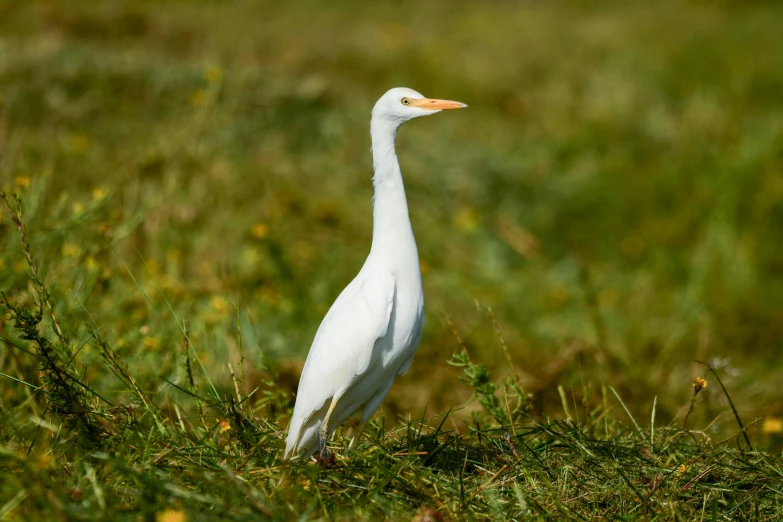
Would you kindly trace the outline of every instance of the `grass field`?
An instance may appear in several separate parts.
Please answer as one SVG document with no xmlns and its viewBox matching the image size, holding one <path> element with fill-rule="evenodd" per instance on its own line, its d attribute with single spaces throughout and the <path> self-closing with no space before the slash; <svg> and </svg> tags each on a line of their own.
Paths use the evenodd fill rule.
<svg viewBox="0 0 783 522">
<path fill-rule="evenodd" d="M 252 2 L 0 1 L 0 257 L 0 339 L 0 520 L 252 520 L 463 519 L 780 520 L 783 515 L 783 254 L 783 5 L 773 2 L 418 2 Z M 319 464 L 282 461 L 283 440 L 303 359 L 322 316 L 369 252 L 372 224 L 368 112 L 377 98 L 392 86 L 409 86 L 428 96 L 466 101 L 471 108 L 406 125 L 397 140 L 427 297 L 425 335 L 409 375 L 398 379 L 363 443 L 349 455 L 343 447 L 351 428 L 334 435 L 335 460 Z M 695 394 L 696 376 L 709 383 Z"/>
</svg>

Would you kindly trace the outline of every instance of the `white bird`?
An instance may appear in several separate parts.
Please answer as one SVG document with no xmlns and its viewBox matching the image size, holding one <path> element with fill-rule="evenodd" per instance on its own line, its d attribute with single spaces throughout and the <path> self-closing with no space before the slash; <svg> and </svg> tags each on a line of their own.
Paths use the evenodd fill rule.
<svg viewBox="0 0 783 522">
<path fill-rule="evenodd" d="M 417 248 L 409 217 L 402 177 L 395 150 L 395 138 L 398 128 L 408 120 L 437 113 L 442 110 L 464 108 L 466 104 L 447 100 L 429 99 L 409 88 L 394 88 L 385 93 L 374 106 L 370 125 L 374 168 L 373 231 L 371 251 L 359 273 L 337 298 L 319 327 L 302 371 L 288 433 L 285 453 L 286 459 L 302 453 L 306 459 L 320 447 L 323 456 L 328 438 L 332 431 L 360 411 L 359 435 L 388 392 L 396 376 L 408 372 L 421 339 L 424 321 L 422 283 Z"/>
</svg>

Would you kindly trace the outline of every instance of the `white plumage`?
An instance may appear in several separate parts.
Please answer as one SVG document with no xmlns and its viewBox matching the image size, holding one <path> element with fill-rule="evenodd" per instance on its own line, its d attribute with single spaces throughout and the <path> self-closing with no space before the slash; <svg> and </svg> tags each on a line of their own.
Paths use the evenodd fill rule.
<svg viewBox="0 0 783 522">
<path fill-rule="evenodd" d="M 417 117 L 467 106 L 459 102 L 429 99 L 410 89 L 396 88 L 384 93 L 372 110 L 371 131 L 375 191 L 373 207 L 374 221 L 371 251 L 360 272 L 338 297 L 321 323 L 309 352 L 299 383 L 295 406 L 288 433 L 285 454 L 287 458 L 299 454 L 308 457 L 325 444 L 333 430 L 361 411 L 360 432 L 386 396 L 396 375 L 407 373 L 421 338 L 423 327 L 423 293 L 417 249 L 409 218 L 403 182 L 394 144 L 397 130 L 402 123 Z"/>
</svg>

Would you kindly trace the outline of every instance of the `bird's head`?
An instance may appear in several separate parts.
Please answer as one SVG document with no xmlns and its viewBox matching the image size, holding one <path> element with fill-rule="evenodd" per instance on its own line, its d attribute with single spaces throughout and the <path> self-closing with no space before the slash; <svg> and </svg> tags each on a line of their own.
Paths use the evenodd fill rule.
<svg viewBox="0 0 783 522">
<path fill-rule="evenodd" d="M 443 110 L 458 109 L 468 107 L 464 103 L 453 101 L 427 98 L 412 89 L 399 87 L 389 90 L 377 101 L 372 111 L 373 120 L 377 120 L 396 127 L 413 118 L 435 114 Z"/>
</svg>

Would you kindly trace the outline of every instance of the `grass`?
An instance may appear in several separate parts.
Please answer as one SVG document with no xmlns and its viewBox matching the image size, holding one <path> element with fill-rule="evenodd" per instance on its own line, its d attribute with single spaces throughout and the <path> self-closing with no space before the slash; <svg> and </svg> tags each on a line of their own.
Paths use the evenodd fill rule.
<svg viewBox="0 0 783 522">
<path fill-rule="evenodd" d="M 0 183 L 7 199 L 0 215 L 0 283 L 5 311 L 0 321 L 0 520 L 398 519 L 585 518 L 668 520 L 775 519 L 783 509 L 783 398 L 780 391 L 783 294 L 778 237 L 783 223 L 783 120 L 778 107 L 783 80 L 782 8 L 775 3 L 666 2 L 645 6 L 620 3 L 345 3 L 327 8 L 318 3 L 0 2 Z M 359 448 L 346 455 L 347 428 L 332 439 L 335 460 L 317 465 L 279 459 L 301 362 L 325 310 L 364 261 L 371 233 L 368 115 L 375 98 L 393 84 L 468 103 L 471 109 L 410 124 L 399 135 L 399 150 L 424 273 L 427 327 L 411 374 L 399 379 Z M 709 384 L 695 393 L 695 376 Z"/>
</svg>

